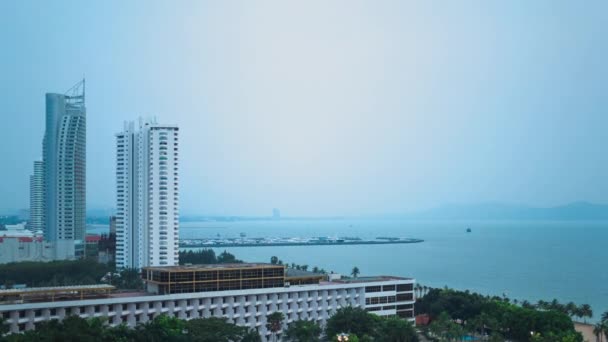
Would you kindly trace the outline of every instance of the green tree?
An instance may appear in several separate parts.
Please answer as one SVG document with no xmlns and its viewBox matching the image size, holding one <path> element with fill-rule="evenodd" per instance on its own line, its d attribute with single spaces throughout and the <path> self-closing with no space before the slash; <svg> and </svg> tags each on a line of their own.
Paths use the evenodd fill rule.
<svg viewBox="0 0 608 342">
<path fill-rule="evenodd" d="M 354 308 L 349 306 L 338 309 L 327 321 L 325 331 L 326 336 L 335 336 L 341 333 L 350 333 L 363 337 L 364 335 L 375 336 L 380 317 L 367 312 L 363 309 L 359 308 Z"/>
<path fill-rule="evenodd" d="M 586 318 L 591 318 L 593 315 L 593 311 L 590 305 L 588 304 L 582 304 L 579 308 L 581 317 L 585 318 L 584 319 L 585 324 L 586 322 Z"/>
<path fill-rule="evenodd" d="M 278 264 L 278 259 L 279 261 L 278 257 L 274 256 L 272 256 L 270 260 L 270 263 L 274 265 Z"/>
<path fill-rule="evenodd" d="M 422 287 L 419 283 L 418 283 L 417 282 L 414 288 L 416 295 L 416 297 L 421 297 Z"/>
<path fill-rule="evenodd" d="M 529 302 L 530 301 L 524 300 L 521 304 L 522 307 L 525 308 L 530 309 L 534 308 L 534 305 Z"/>
<path fill-rule="evenodd" d="M 116 286 L 118 288 L 123 289 L 140 290 L 144 288 L 144 283 L 138 270 L 134 268 L 128 268 L 120 271 L 117 277 L 112 277 L 111 281 L 112 285 Z"/>
<path fill-rule="evenodd" d="M 388 317 L 381 320 L 380 328 L 378 330 L 378 341 L 393 342 L 417 342 L 418 338 L 414 329 L 414 328 L 410 322 L 396 317 Z"/>
<path fill-rule="evenodd" d="M 577 305 L 573 302 L 569 302 L 568 304 L 567 302 L 565 309 L 566 307 L 567 314 L 571 317 L 572 317 L 576 316 L 579 311 Z"/>
<path fill-rule="evenodd" d="M 10 331 L 10 326 L 5 322 L 4 318 L 0 317 L 0 337 L 5 334 L 9 333 Z"/>
<path fill-rule="evenodd" d="M 68 316 L 61 321 L 55 320 L 41 322 L 37 324 L 36 330 L 30 330 L 22 334 L 16 334 L 8 335 L 7 340 L 12 341 L 27 342 L 32 341 L 63 341 L 67 342 L 88 341 L 104 341 L 105 329 L 102 319 L 92 319 L 86 320 L 77 316 Z"/>
<path fill-rule="evenodd" d="M 347 334 L 348 342 L 362 342 L 362 340 L 358 338 L 359 337 L 355 334 Z M 343 342 L 339 340 L 339 336 L 338 335 L 334 335 L 331 339 L 332 342 Z M 328 338 L 330 338 L 329 336 Z"/>
<path fill-rule="evenodd" d="M 216 255 L 213 249 L 201 249 L 197 251 L 192 251 L 192 250 L 184 252 L 182 251 L 179 252 L 179 265 L 190 264 L 214 264 L 218 262 Z"/>
<path fill-rule="evenodd" d="M 30 262 L 19 262 L 0 265 L 0 284 L 25 284 L 29 287 L 80 285 L 94 284 L 99 283 L 100 279 L 109 272 L 113 271 L 113 267 L 106 264 L 99 263 L 95 260 L 87 259 L 81 259 L 72 261 Z"/>
<path fill-rule="evenodd" d="M 220 263 L 243 263 L 243 261 L 236 258 L 233 254 L 229 253 L 225 250 L 217 257 L 217 262 Z"/>
<path fill-rule="evenodd" d="M 464 333 L 464 329 L 458 324 L 453 321 L 450 316 L 447 312 L 442 312 L 431 324 L 428 329 L 436 336 L 440 338 L 440 340 L 451 341 L 459 339 Z"/>
<path fill-rule="evenodd" d="M 262 342 L 261 337 L 257 331 L 253 329 L 249 329 L 244 335 L 240 342 Z"/>
<path fill-rule="evenodd" d="M 266 328 L 270 331 L 271 331 L 273 337 L 276 342 L 277 339 L 277 332 L 281 330 L 283 320 L 285 318 L 282 312 L 276 311 L 271 314 L 267 316 L 267 321 Z"/>
<path fill-rule="evenodd" d="M 240 327 L 234 324 L 228 323 L 225 318 L 210 317 L 212 318 L 202 318 L 186 321 L 185 326 L 186 336 L 188 341 L 203 342 L 223 342 L 240 341 L 249 335 L 248 339 L 251 340 L 257 335 L 259 339 L 259 334 L 254 331 L 252 332 L 243 327 Z"/>
<path fill-rule="evenodd" d="M 317 342 L 321 340 L 320 338 L 322 331 L 321 326 L 312 320 L 298 320 L 288 325 L 288 327 L 285 332 L 285 337 L 287 341 L 296 342 Z"/>
<path fill-rule="evenodd" d="M 171 341 L 184 340 L 183 336 L 185 327 L 185 321 L 181 320 L 176 317 L 172 317 L 167 315 L 159 315 L 152 320 L 145 323 L 137 325 L 134 332 L 135 340 L 143 342 L 148 341 L 154 342 Z"/>
<path fill-rule="evenodd" d="M 359 268 L 355 266 L 355 268 L 354 266 L 351 272 L 351 274 L 353 278 L 357 278 L 360 273 L 360 272 Z"/>
<path fill-rule="evenodd" d="M 599 342 L 603 342 L 604 332 L 604 326 L 602 323 L 598 323 L 594 325 L 593 332 L 596 337 L 596 340 Z"/>
</svg>

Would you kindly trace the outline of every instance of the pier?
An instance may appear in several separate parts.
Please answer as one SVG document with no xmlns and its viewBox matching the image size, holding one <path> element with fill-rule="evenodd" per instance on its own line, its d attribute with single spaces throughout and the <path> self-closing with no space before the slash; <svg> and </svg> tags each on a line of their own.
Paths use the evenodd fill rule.
<svg viewBox="0 0 608 342">
<path fill-rule="evenodd" d="M 180 248 L 195 248 L 206 247 L 210 248 L 231 247 L 270 247 L 293 246 L 324 246 L 347 245 L 375 245 L 420 243 L 425 240 L 412 238 L 391 238 L 382 237 L 371 240 L 365 240 L 358 238 L 312 238 L 308 239 L 296 238 L 265 238 L 243 239 L 234 238 L 224 239 L 183 239 L 180 243 Z"/>
</svg>

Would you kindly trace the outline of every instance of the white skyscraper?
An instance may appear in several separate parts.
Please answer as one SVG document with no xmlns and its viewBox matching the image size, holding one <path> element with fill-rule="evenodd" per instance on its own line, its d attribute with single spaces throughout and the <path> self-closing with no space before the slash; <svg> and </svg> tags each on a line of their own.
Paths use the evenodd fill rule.
<svg viewBox="0 0 608 342">
<path fill-rule="evenodd" d="M 138 268 L 149 266 L 178 265 L 179 235 L 178 186 L 179 182 L 178 151 L 178 126 L 160 125 L 155 122 L 140 120 L 137 130 L 134 123 L 125 123 L 124 131 L 117 134 L 117 158 L 116 173 L 117 177 L 116 264 L 118 268 Z"/>
<path fill-rule="evenodd" d="M 34 172 L 30 177 L 30 213 L 29 228 L 34 231 L 40 231 L 44 229 L 44 170 L 42 161 L 34 161 Z"/>
</svg>

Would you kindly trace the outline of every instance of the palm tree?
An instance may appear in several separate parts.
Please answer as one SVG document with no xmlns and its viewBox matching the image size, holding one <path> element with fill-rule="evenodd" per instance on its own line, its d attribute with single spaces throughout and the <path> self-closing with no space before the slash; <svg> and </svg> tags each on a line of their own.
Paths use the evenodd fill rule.
<svg viewBox="0 0 608 342">
<path fill-rule="evenodd" d="M 354 277 L 352 278 L 357 278 L 360 273 L 360 270 L 356 266 L 352 269 L 351 274 Z"/>
<path fill-rule="evenodd" d="M 421 293 L 422 287 L 418 282 L 415 286 L 415 292 L 418 294 L 415 296 L 420 297 L 421 297 Z"/>
<path fill-rule="evenodd" d="M 423 289 L 424 295 L 426 295 L 431 288 L 425 285 L 424 284 Z"/>
<path fill-rule="evenodd" d="M 280 329 L 281 331 L 282 323 L 283 319 L 284 321 L 284 316 L 282 312 L 276 311 L 266 317 L 268 318 L 267 319 L 266 328 L 271 331 L 272 335 L 273 336 L 275 341 L 277 341 L 277 333 Z"/>
<path fill-rule="evenodd" d="M 599 323 L 598 323 L 594 326 L 593 331 L 594 335 L 595 333 L 596 338 L 596 342 L 603 342 L 604 328 L 603 324 Z"/>
<path fill-rule="evenodd" d="M 577 312 L 578 307 L 577 306 L 574 302 L 570 302 L 566 304 L 566 306 L 567 314 L 571 317 L 575 316 Z"/>
<path fill-rule="evenodd" d="M 608 311 L 604 312 L 601 316 L 601 321 L 604 322 L 608 322 Z"/>
<path fill-rule="evenodd" d="M 546 310 L 548 306 L 548 303 L 547 302 L 543 300 L 539 300 L 537 303 L 537 308 L 541 309 Z"/>
<path fill-rule="evenodd" d="M 584 304 L 580 306 L 580 313 L 581 317 L 584 317 L 584 321 L 586 324 L 586 319 L 587 317 L 590 318 L 593 316 L 593 312 L 591 306 L 588 304 Z"/>
</svg>

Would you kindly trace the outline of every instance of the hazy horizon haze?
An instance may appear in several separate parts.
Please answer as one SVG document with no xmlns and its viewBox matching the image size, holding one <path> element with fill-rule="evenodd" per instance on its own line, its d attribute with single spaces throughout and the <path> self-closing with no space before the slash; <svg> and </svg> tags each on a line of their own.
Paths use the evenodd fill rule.
<svg viewBox="0 0 608 342">
<path fill-rule="evenodd" d="M 608 95 L 608 27 L 605 23 L 608 1 L 588 1 L 583 4 L 564 1 L 465 1 L 454 3 L 431 1 L 351 1 L 288 3 L 278 1 L 234 2 L 181 1 L 85 2 L 0 1 L 0 75 L 0 123 L 5 141 L 0 147 L 3 162 L 0 171 L 0 210 L 27 208 L 33 161 L 42 158 L 45 92 L 61 93 L 86 76 L 87 138 L 87 208 L 115 207 L 115 134 L 123 128 L 123 122 L 154 116 L 158 122 L 180 126 L 180 212 L 187 214 L 230 215 L 270 215 L 272 208 L 279 208 L 283 216 L 331 216 L 410 212 L 451 203 L 507 202 L 546 207 L 582 200 L 608 204 Z"/>
</svg>

